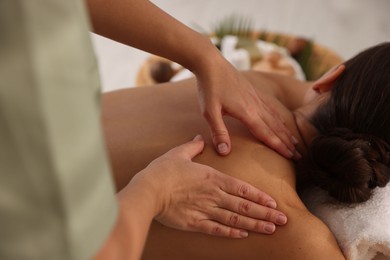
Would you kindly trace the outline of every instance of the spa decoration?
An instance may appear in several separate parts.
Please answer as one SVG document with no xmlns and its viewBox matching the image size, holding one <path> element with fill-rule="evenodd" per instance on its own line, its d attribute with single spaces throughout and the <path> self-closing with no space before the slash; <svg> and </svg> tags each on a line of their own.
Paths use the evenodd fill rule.
<svg viewBox="0 0 390 260">
<path fill-rule="evenodd" d="M 332 67 L 342 62 L 342 59 L 332 51 L 306 38 L 254 29 L 253 20 L 246 17 L 232 15 L 218 22 L 212 29 L 211 33 L 201 29 L 197 30 L 209 37 L 216 47 L 222 52 L 223 56 L 239 70 L 247 70 L 251 69 L 261 71 L 270 72 L 293 76 L 302 80 L 314 80 L 320 77 L 326 71 Z M 140 86 L 179 80 L 191 77 L 192 73 L 179 65 L 166 59 L 156 56 L 150 56 L 141 67 L 138 73 L 136 81 L 136 85 Z"/>
</svg>

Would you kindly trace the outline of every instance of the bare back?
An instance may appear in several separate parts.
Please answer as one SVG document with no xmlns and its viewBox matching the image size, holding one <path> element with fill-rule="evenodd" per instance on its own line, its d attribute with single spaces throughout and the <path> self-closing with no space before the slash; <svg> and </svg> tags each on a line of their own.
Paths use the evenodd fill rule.
<svg viewBox="0 0 390 260">
<path fill-rule="evenodd" d="M 103 98 L 103 122 L 108 150 L 112 165 L 115 181 L 118 189 L 122 189 L 136 173 L 144 168 L 154 159 L 174 147 L 192 139 L 197 134 L 201 134 L 205 137 L 207 145 L 202 154 L 196 157 L 196 161 L 248 182 L 272 196 L 278 202 L 278 209 L 287 215 L 288 223 L 282 227 L 278 227 L 273 235 L 263 235 L 252 233 L 245 239 L 233 239 L 214 237 L 196 233 L 178 231 L 163 226 L 156 222 L 152 225 L 142 259 L 344 259 L 334 237 L 327 227 L 307 210 L 299 198 L 295 190 L 295 177 L 293 164 L 257 141 L 241 123 L 229 118 L 225 118 L 232 140 L 232 153 L 226 157 L 221 157 L 214 151 L 206 123 L 201 115 L 197 101 L 197 94 L 194 79 L 182 82 L 157 86 L 123 90 L 105 94 Z M 274 99 L 279 112 L 292 132 L 296 131 L 291 113 Z M 257 86 L 256 77 L 250 75 L 249 79 Z"/>
</svg>

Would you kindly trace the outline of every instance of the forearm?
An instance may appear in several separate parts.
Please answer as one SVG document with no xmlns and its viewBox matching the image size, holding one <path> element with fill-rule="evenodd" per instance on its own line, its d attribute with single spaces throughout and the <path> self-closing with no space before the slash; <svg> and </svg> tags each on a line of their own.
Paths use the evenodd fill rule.
<svg viewBox="0 0 390 260">
<path fill-rule="evenodd" d="M 87 0 L 93 26 L 95 32 L 101 35 L 125 44 L 169 59 L 179 63 L 190 70 L 195 71 L 199 68 L 202 68 L 202 64 L 209 61 L 214 56 L 218 57 L 219 53 L 209 39 L 194 31 L 176 20 L 149 1 L 139 0 L 113 0 L 109 1 L 99 0 Z"/>
<path fill-rule="evenodd" d="M 117 195 L 120 212 L 114 229 L 96 257 L 97 260 L 102 259 L 129 259 L 129 260 L 141 258 L 142 253 L 150 225 L 156 213 L 156 203 L 154 193 L 153 194 L 154 189 L 147 185 L 145 185 L 145 182 L 141 183 L 136 177 Z"/>
</svg>

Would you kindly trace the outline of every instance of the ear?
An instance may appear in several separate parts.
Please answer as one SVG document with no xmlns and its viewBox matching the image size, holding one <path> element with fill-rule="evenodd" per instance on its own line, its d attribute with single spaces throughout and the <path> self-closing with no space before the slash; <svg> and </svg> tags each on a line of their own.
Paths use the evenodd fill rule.
<svg viewBox="0 0 390 260">
<path fill-rule="evenodd" d="M 340 77 L 345 70 L 345 66 L 346 65 L 342 64 L 330 70 L 319 79 L 313 83 L 312 88 L 316 91 L 320 93 L 323 93 L 331 90 L 333 86 L 335 81 Z"/>
</svg>

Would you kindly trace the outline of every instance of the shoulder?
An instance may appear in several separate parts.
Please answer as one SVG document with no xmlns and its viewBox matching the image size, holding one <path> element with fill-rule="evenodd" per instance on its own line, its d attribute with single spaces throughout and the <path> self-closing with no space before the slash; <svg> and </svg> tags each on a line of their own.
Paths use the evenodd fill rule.
<svg viewBox="0 0 390 260">
<path fill-rule="evenodd" d="M 289 225 L 286 226 L 285 239 L 291 243 L 293 242 L 295 246 L 290 248 L 293 252 L 290 253 L 295 256 L 291 259 L 325 259 L 323 260 L 332 259 L 334 260 L 339 259 L 345 259 L 341 251 L 333 234 L 327 226 L 319 219 L 313 215 L 306 209 L 302 208 L 303 209 L 297 209 L 287 210 L 289 218 Z"/>
<path fill-rule="evenodd" d="M 256 71 L 248 71 L 244 73 L 245 77 L 249 80 L 258 92 L 264 94 L 271 96 L 275 98 L 285 106 L 291 110 L 293 110 L 297 107 L 301 105 L 304 96 L 307 90 L 311 86 L 310 82 L 302 81 L 290 76 L 283 75 L 271 73 L 267 73 Z"/>
</svg>

